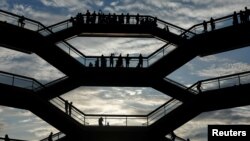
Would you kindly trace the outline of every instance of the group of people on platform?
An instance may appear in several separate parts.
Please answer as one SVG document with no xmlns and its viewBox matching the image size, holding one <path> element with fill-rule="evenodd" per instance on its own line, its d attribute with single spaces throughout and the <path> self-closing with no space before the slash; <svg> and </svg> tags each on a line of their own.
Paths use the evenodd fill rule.
<svg viewBox="0 0 250 141">
<path fill-rule="evenodd" d="M 245 6 L 245 11 L 240 10 L 240 12 L 238 13 L 235 11 L 234 10 L 233 17 L 233 25 L 238 25 L 239 23 L 241 24 L 248 23 L 250 20 L 249 18 L 250 14 L 250 10 L 246 7 Z M 215 25 L 215 20 L 211 17 L 209 22 L 208 22 L 204 20 L 203 23 L 204 32 L 207 32 L 208 31 L 208 27 L 207 24 L 210 23 L 211 29 L 212 31 L 215 30 L 216 26 Z M 238 15 L 239 13 L 239 17 L 238 19 Z"/>
<path fill-rule="evenodd" d="M 124 67 L 123 62 L 124 59 L 125 61 L 125 67 L 130 67 L 130 60 L 132 59 L 129 55 L 128 53 L 126 57 L 122 57 L 121 53 L 118 58 L 113 56 L 115 55 L 112 53 L 109 58 L 109 63 L 110 63 L 109 67 L 118 67 L 116 68 Z M 89 67 L 97 67 L 106 68 L 107 66 L 107 59 L 105 58 L 108 58 L 103 56 L 105 55 L 101 55 L 101 57 L 96 59 L 94 66 L 91 61 L 89 64 Z M 138 68 L 142 68 L 143 66 L 143 58 L 141 53 L 138 58 L 136 59 L 138 59 L 138 63 L 136 67 Z M 114 61 L 115 59 L 113 58 L 117 58 L 116 63 L 116 65 L 114 65 Z M 101 61 L 101 65 L 100 63 Z"/>
<path fill-rule="evenodd" d="M 70 22 L 74 23 L 73 24 L 73 25 L 90 24 L 131 24 L 131 17 L 133 17 L 135 18 L 135 22 L 134 24 L 148 25 L 157 26 L 157 17 L 152 18 L 147 16 L 140 16 L 137 12 L 137 15 L 135 16 L 131 16 L 128 12 L 125 16 L 123 13 L 119 15 L 116 15 L 116 13 L 110 14 L 112 13 L 106 14 L 104 14 L 100 9 L 98 13 L 95 12 L 95 11 L 91 14 L 88 9 L 86 13 L 87 14 L 78 13 L 75 18 L 73 17 L 70 18 Z"/>
</svg>

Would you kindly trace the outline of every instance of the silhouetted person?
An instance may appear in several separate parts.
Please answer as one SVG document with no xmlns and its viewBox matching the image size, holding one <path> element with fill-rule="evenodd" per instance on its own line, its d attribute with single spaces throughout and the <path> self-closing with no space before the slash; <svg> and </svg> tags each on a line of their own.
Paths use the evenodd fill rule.
<svg viewBox="0 0 250 141">
<path fill-rule="evenodd" d="M 69 116 L 71 116 L 72 112 L 72 108 L 73 104 L 71 101 L 69 104 L 69 110 L 68 108 Z"/>
<path fill-rule="evenodd" d="M 123 64 L 122 55 L 120 54 L 117 61 L 116 66 L 117 67 L 123 67 Z"/>
<path fill-rule="evenodd" d="M 110 122 L 107 122 L 107 126 L 110 126 L 109 123 Z"/>
<path fill-rule="evenodd" d="M 10 141 L 9 136 L 8 138 L 8 134 L 6 134 L 4 140 L 5 141 Z"/>
<path fill-rule="evenodd" d="M 89 64 L 89 67 L 93 67 L 93 65 L 91 61 Z"/>
<path fill-rule="evenodd" d="M 97 58 L 95 62 L 95 67 L 99 67 L 99 58 Z"/>
<path fill-rule="evenodd" d="M 48 137 L 48 141 L 53 141 L 52 136 L 53 138 L 53 133 L 52 131 Z"/>
<path fill-rule="evenodd" d="M 233 18 L 233 25 L 238 25 L 238 19 L 236 11 L 234 11 Z"/>
<path fill-rule="evenodd" d="M 199 93 L 203 92 L 201 90 L 201 82 L 199 81 L 196 87 Z"/>
<path fill-rule="evenodd" d="M 114 60 L 113 53 L 111 53 L 110 58 L 110 67 L 113 67 Z"/>
<path fill-rule="evenodd" d="M 139 16 L 140 18 L 139 14 L 140 13 L 137 13 L 136 18 L 136 24 L 139 24 L 139 19 L 140 21 Z"/>
<path fill-rule="evenodd" d="M 98 120 L 99 126 L 103 126 L 103 118 L 101 116 Z"/>
<path fill-rule="evenodd" d="M 130 62 L 130 58 L 128 53 L 125 59 L 126 65 L 126 67 L 129 67 Z"/>
<path fill-rule="evenodd" d="M 165 25 L 164 30 L 167 30 L 165 31 L 169 32 L 169 28 L 168 25 Z"/>
<path fill-rule="evenodd" d="M 204 19 L 203 24 L 204 32 L 207 32 L 207 23 Z"/>
<path fill-rule="evenodd" d="M 211 17 L 210 21 L 211 27 L 212 32 L 214 29 L 215 31 L 215 22 L 213 18 Z"/>
<path fill-rule="evenodd" d="M 243 11 L 241 9 L 240 12 L 240 21 L 241 23 L 245 23 L 245 15 Z"/>
<path fill-rule="evenodd" d="M 82 25 L 84 22 L 83 14 L 82 13 L 78 13 L 76 17 L 76 22 L 78 25 Z"/>
<path fill-rule="evenodd" d="M 249 22 L 249 19 L 250 11 L 246 6 L 245 9 L 245 18 L 246 22 Z"/>
<path fill-rule="evenodd" d="M 190 141 L 189 137 L 186 141 Z"/>
<path fill-rule="evenodd" d="M 130 24 L 130 17 L 129 13 L 127 13 L 126 18 L 126 24 Z"/>
<path fill-rule="evenodd" d="M 123 13 L 119 16 L 121 17 L 121 22 L 120 20 L 121 24 L 124 24 L 124 14 Z"/>
<path fill-rule="evenodd" d="M 92 15 L 92 24 L 95 24 L 96 22 L 96 15 L 95 10 Z"/>
<path fill-rule="evenodd" d="M 157 27 L 157 17 L 154 17 L 153 24 L 153 26 Z M 151 24 L 151 21 L 150 22 Z"/>
<path fill-rule="evenodd" d="M 90 22 L 90 14 L 89 10 L 87 10 L 86 15 L 86 23 L 89 24 Z"/>
<path fill-rule="evenodd" d="M 69 110 L 69 103 L 66 99 L 65 104 L 65 111 L 67 115 L 69 113 L 68 108 Z"/>
<path fill-rule="evenodd" d="M 107 66 L 106 64 L 107 64 L 105 57 L 102 55 L 101 58 L 101 67 L 103 67 L 103 68 Z"/>
<path fill-rule="evenodd" d="M 75 20 L 72 16 L 69 21 L 70 22 L 71 22 L 74 27 L 76 23 L 75 24 Z"/>
<path fill-rule="evenodd" d="M 143 58 L 141 53 L 139 56 L 138 68 L 139 67 L 143 67 Z"/>
<path fill-rule="evenodd" d="M 171 137 L 171 141 L 175 141 L 176 136 L 174 132 L 173 131 L 170 133 Z"/>
<path fill-rule="evenodd" d="M 25 23 L 24 22 L 25 19 L 24 16 L 21 16 L 18 20 L 18 26 L 23 27 L 24 27 Z"/>
</svg>

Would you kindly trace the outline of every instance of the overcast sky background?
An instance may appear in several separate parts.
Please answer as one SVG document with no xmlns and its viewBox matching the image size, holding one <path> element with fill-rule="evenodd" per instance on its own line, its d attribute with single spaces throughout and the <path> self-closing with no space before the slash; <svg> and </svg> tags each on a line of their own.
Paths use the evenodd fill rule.
<svg viewBox="0 0 250 141">
<path fill-rule="evenodd" d="M 117 1 L 109 0 L 105 1 L 99 0 L 10 0 L 0 0 L 0 9 L 15 13 L 41 22 L 46 25 L 50 25 L 59 22 L 77 14 L 79 12 L 85 13 L 88 8 L 91 11 L 97 11 L 100 9 L 105 13 L 125 13 L 157 16 L 158 18 L 187 29 L 193 25 L 209 19 L 228 15 L 240 10 L 246 6 L 250 7 L 250 0 L 158 0 L 127 0 Z M 123 88 L 81 87 L 63 96 L 66 99 L 73 101 L 74 105 L 86 113 L 109 114 L 144 114 L 151 111 L 169 99 L 169 97 L 151 88 Z M 245 48 L 201 58 L 197 57 L 177 70 L 168 77 L 172 79 L 188 86 L 202 79 L 211 78 L 250 70 L 249 47 Z M 87 55 L 97 55 L 114 53 L 135 54 L 141 53 L 145 56 L 162 46 L 164 42 L 155 39 L 113 38 L 78 38 L 68 41 L 73 45 Z M 57 130 L 41 120 L 37 117 L 28 111 L 4 107 L 0 107 L 0 136 L 4 136 L 7 132 L 11 137 L 29 140 L 38 140 L 48 136 L 51 131 L 56 132 Z M 0 70 L 3 71 L 15 73 L 26 76 L 32 77 L 43 83 L 51 81 L 64 76 L 64 74 L 59 71 L 35 54 L 29 55 L 3 48 L 0 48 Z M 179 135 L 185 138 L 189 137 L 193 141 L 207 141 L 207 124 L 250 124 L 250 111 L 248 106 L 230 109 L 204 113 L 190 121 L 175 131 L 177 135 Z"/>
</svg>

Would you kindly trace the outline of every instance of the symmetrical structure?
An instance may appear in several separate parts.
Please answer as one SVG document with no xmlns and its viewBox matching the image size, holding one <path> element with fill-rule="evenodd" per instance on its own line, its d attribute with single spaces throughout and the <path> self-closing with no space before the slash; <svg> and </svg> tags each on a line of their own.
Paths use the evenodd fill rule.
<svg viewBox="0 0 250 141">
<path fill-rule="evenodd" d="M 29 54 L 34 53 L 43 59 L 65 74 L 66 76 L 48 84 L 44 85 L 34 79 L 6 72 L 0 72 L 1 78 L 5 78 L 1 82 L 0 104 L 7 106 L 27 109 L 62 132 L 57 134 L 58 138 L 63 132 L 65 136 L 56 140 L 75 140 L 98 141 L 108 140 L 125 141 L 167 141 L 166 135 L 193 118 L 203 112 L 246 105 L 250 104 L 247 94 L 249 93 L 250 72 L 241 73 L 212 79 L 200 81 L 188 88 L 165 77 L 192 59 L 197 56 L 204 56 L 248 46 L 250 43 L 250 23 L 233 24 L 233 15 L 226 16 L 215 20 L 217 27 L 204 32 L 203 24 L 198 24 L 193 26 L 187 30 L 153 17 L 149 16 L 133 16 L 132 14 L 128 20 L 126 17 L 114 19 L 103 20 L 103 17 L 98 17 L 91 23 L 87 23 L 88 16 L 81 15 L 48 27 L 36 21 L 4 11 L 0 10 L 1 17 L 5 17 L 6 21 L 0 21 L 0 46 Z M 71 116 L 64 112 L 65 100 L 59 96 L 80 86 L 116 86 L 139 87 L 151 87 L 164 93 L 173 98 L 147 115 L 89 115 L 82 112 L 73 106 Z M 135 65 L 128 67 L 102 67 L 98 66 L 94 67 L 88 66 L 102 56 L 85 56 L 66 41 L 77 36 L 120 37 L 150 37 L 162 40 L 167 43 L 165 45 L 148 56 L 143 58 L 133 57 L 130 59 L 136 64 L 142 61 L 143 65 L 139 67 Z M 123 125 L 115 126 L 91 126 L 87 121 L 89 117 L 98 119 L 101 116 L 107 119 L 114 117 L 124 120 Z M 141 119 L 140 125 L 129 125 L 128 120 Z M 200 86 L 204 87 L 202 91 L 198 90 Z M 103 57 L 110 62 L 110 57 Z M 118 60 L 118 57 L 114 57 L 113 60 Z"/>
</svg>

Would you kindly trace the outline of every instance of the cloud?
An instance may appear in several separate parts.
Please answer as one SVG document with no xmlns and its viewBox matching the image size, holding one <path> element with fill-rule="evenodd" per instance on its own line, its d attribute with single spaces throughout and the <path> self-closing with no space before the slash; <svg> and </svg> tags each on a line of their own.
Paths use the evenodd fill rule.
<svg viewBox="0 0 250 141">
<path fill-rule="evenodd" d="M 128 54 L 133 54 L 137 56 L 141 53 L 144 55 L 148 55 L 150 54 L 165 44 L 165 43 L 156 39 L 142 38 L 144 39 L 138 38 L 139 39 L 125 38 L 124 39 L 118 38 L 99 38 L 101 37 L 95 38 L 87 37 L 81 38 L 83 37 L 79 37 L 67 41 L 71 44 L 83 53 L 83 54 L 92 56 L 94 55 L 99 56 L 102 54 L 109 56 L 112 53 L 116 53 L 114 54 L 119 55 L 121 52 L 123 55 Z"/>
<path fill-rule="evenodd" d="M 64 74 L 59 71 L 45 61 L 39 57 L 37 55 L 33 54 L 30 55 L 18 52 L 3 48 L 0 48 L 0 58 L 2 63 L 0 65 L 0 70 L 3 71 L 21 75 L 26 76 L 37 79 L 37 80 L 42 82 L 45 83 L 56 79 L 64 76 Z"/>
<path fill-rule="evenodd" d="M 124 88 L 116 87 L 107 88 L 103 87 L 80 87 L 62 96 L 65 97 L 64 98 L 73 102 L 75 106 L 84 112 L 90 114 L 146 114 L 150 112 L 165 102 L 170 98 L 164 94 L 161 93 L 150 88 L 132 88 L 128 87 Z"/>
<path fill-rule="evenodd" d="M 29 6 L 21 4 L 15 4 L 11 10 L 11 12 L 12 12 L 18 15 L 23 15 L 28 18 L 38 21 L 47 26 L 53 24 L 54 24 L 61 21 L 66 19 L 70 17 L 70 14 L 67 15 L 61 14 L 52 13 L 48 11 L 44 11 L 35 9 L 31 6 Z"/>
<path fill-rule="evenodd" d="M 3 10 L 7 10 L 9 8 L 9 4 L 8 4 L 7 0 L 0 0 L 0 8 Z"/>
<path fill-rule="evenodd" d="M 24 110 L 8 107 L 1 106 L 0 109 L 4 110 L 4 111 L 3 115 L 1 112 L 0 117 L 0 136 L 4 136 L 7 132 L 8 133 L 10 137 L 27 140 L 39 140 L 48 136 L 51 131 L 55 132 L 54 133 L 58 132 L 58 130 L 54 128 L 47 123 L 42 120 L 38 117 L 31 113 L 30 111 Z"/>
<path fill-rule="evenodd" d="M 250 65 L 247 63 L 239 62 L 235 62 L 237 63 L 225 63 L 219 66 L 215 65 L 211 65 L 210 67 L 197 71 L 197 75 L 203 77 L 207 77 L 211 78 L 221 76 L 232 74 L 248 71 L 250 70 Z"/>
<path fill-rule="evenodd" d="M 228 125 L 235 124 L 249 124 L 250 122 L 250 121 L 247 115 L 250 111 L 249 110 L 250 107 L 248 106 L 243 106 L 245 107 L 240 107 L 222 110 L 215 111 L 203 113 L 196 117 L 190 121 L 183 125 L 174 132 L 178 135 L 179 135 L 184 138 L 190 138 L 190 140 L 195 141 L 206 141 L 207 139 L 207 125 L 216 124 L 224 124 Z"/>
</svg>

